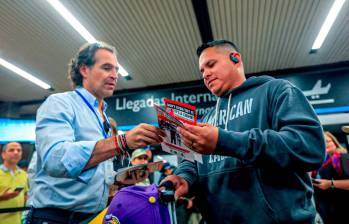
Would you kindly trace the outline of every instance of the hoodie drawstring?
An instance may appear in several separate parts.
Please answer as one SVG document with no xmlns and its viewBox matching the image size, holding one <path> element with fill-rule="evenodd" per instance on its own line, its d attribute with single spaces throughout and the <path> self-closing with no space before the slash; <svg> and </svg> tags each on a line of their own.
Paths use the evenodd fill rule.
<svg viewBox="0 0 349 224">
<path fill-rule="evenodd" d="M 229 94 L 229 96 L 227 108 L 227 113 L 225 123 L 225 130 L 227 130 L 228 118 L 228 117 L 230 113 L 230 108 L 231 98 L 232 94 Z M 215 114 L 215 119 L 214 126 L 217 127 L 218 127 L 218 112 L 220 100 L 220 98 L 217 99 Z"/>
<path fill-rule="evenodd" d="M 218 111 L 220 99 L 219 97 L 217 100 L 215 114 L 214 126 L 217 127 L 218 117 Z"/>
<path fill-rule="evenodd" d="M 227 130 L 228 118 L 229 118 L 230 110 L 231 95 L 230 93 L 229 95 L 228 106 L 227 110 L 227 114 L 225 124 L 225 130 Z"/>
</svg>

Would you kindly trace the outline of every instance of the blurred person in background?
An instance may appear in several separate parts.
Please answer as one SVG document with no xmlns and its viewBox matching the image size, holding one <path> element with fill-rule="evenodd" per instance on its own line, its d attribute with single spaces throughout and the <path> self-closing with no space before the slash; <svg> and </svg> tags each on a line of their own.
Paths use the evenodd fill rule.
<svg viewBox="0 0 349 224">
<path fill-rule="evenodd" d="M 317 210 L 325 224 L 340 223 L 347 219 L 347 215 L 349 198 L 349 173 L 347 172 L 349 164 L 347 163 L 348 157 L 347 150 L 340 144 L 335 136 L 329 132 L 325 132 L 324 134 L 326 142 L 326 159 L 320 169 L 312 172 L 313 182 L 315 193 L 315 201 Z"/>
<path fill-rule="evenodd" d="M 20 168 L 26 172 L 28 171 L 29 164 L 28 160 L 21 160 L 20 162 L 19 160 L 18 167 Z"/>
<path fill-rule="evenodd" d="M 28 190 L 28 184 L 27 173 L 18 167 L 18 163 L 22 157 L 22 147 L 20 143 L 15 142 L 10 142 L 3 147 L 1 155 L 4 163 L 0 165 L 0 208 L 15 208 L 24 207 L 26 199 L 26 195 Z M 22 212 L 12 212 L 10 213 L 0 213 L 0 224 L 17 224 L 21 223 L 21 218 Z"/>
<path fill-rule="evenodd" d="M 163 166 L 160 172 L 161 174 L 160 178 L 159 179 L 159 184 L 160 184 L 162 180 L 168 176 L 173 174 L 176 168 L 176 167 L 172 165 L 168 162 L 165 162 L 163 165 Z"/>
<path fill-rule="evenodd" d="M 132 152 L 131 160 L 131 164 L 134 166 L 144 164 L 148 164 L 149 158 L 149 157 L 146 150 L 142 148 L 138 149 L 137 149 Z M 142 186 L 147 186 L 151 184 L 149 178 L 147 177 L 142 181 L 135 184 L 135 185 Z M 148 173 L 146 172 L 144 172 L 144 175 L 148 175 Z"/>
<path fill-rule="evenodd" d="M 151 148 L 147 148 L 149 149 L 146 149 L 146 151 L 148 158 L 148 162 L 151 162 L 152 160 L 152 152 Z"/>
</svg>

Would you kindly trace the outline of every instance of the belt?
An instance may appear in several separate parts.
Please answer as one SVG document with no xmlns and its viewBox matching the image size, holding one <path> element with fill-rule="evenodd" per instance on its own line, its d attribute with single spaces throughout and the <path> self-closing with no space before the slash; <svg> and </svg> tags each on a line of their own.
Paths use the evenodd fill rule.
<svg viewBox="0 0 349 224">
<path fill-rule="evenodd" d="M 90 213 L 76 212 L 58 208 L 47 207 L 49 208 L 32 208 L 30 212 L 31 219 L 41 219 L 49 221 L 54 221 L 60 223 L 79 223 L 93 217 L 96 213 Z"/>
</svg>

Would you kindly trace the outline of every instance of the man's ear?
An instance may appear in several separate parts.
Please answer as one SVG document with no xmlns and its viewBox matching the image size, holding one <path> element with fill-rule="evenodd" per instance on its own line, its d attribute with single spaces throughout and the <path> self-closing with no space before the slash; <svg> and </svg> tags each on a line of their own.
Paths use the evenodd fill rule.
<svg viewBox="0 0 349 224">
<path fill-rule="evenodd" d="M 84 77 L 82 78 L 86 78 L 88 74 L 88 71 L 89 67 L 87 65 L 83 64 L 82 65 L 81 64 L 79 68 L 80 74 Z"/>
</svg>

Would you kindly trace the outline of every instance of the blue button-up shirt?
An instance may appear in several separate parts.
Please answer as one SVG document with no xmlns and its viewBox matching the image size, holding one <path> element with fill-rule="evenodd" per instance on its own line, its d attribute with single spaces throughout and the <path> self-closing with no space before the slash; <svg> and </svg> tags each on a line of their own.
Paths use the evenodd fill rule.
<svg viewBox="0 0 349 224">
<path fill-rule="evenodd" d="M 34 178 L 34 184 L 29 195 L 31 195 L 30 204 L 37 208 L 48 207 L 56 207 L 73 211 L 93 213 L 101 211 L 106 206 L 109 189 L 109 186 L 113 181 L 111 160 L 104 161 L 97 166 L 87 170 L 83 170 L 90 158 L 97 141 L 104 138 L 103 131 L 98 122 L 97 118 L 79 95 L 74 91 L 50 95 L 37 111 L 36 126 L 36 139 L 37 159 Z M 83 88 L 76 88 L 84 97 L 94 109 L 101 123 L 103 123 L 102 115 L 98 111 L 98 101 L 93 95 Z M 107 105 L 104 101 L 104 117 Z"/>
</svg>

